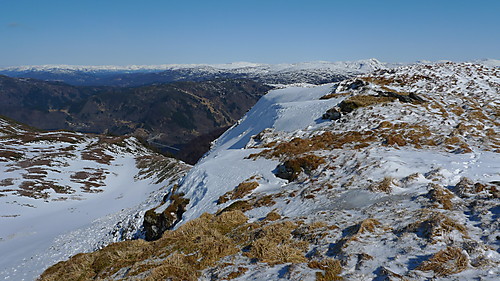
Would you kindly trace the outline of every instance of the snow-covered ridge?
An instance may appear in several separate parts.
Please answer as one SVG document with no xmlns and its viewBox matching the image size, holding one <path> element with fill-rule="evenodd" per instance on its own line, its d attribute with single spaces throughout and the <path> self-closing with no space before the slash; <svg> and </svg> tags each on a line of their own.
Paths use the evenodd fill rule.
<svg viewBox="0 0 500 281">
<path fill-rule="evenodd" d="M 180 271 L 191 279 L 208 280 L 321 280 L 342 278 L 346 280 L 498 280 L 500 273 L 499 235 L 500 175 L 500 152 L 498 115 L 500 83 L 500 69 L 487 67 L 481 64 L 441 62 L 384 69 L 333 84 L 288 86 L 268 92 L 243 118 L 216 141 L 211 150 L 180 182 L 175 195 L 190 200 L 179 224 L 156 242 L 149 244 L 137 241 L 86 256 L 91 262 L 110 256 L 118 249 L 134 252 L 135 245 L 141 249 L 153 246 L 156 253 L 117 269 L 114 264 L 97 272 L 99 278 L 134 280 L 138 278 L 167 279 Z M 68 265 L 62 264 L 53 276 L 67 273 L 66 268 L 80 260 L 73 258 Z M 205 263 L 209 258 L 199 253 L 225 254 Z M 189 243 L 179 250 L 176 243 L 185 238 Z M 161 210 L 169 210 L 171 200 Z M 84 270 L 97 270 L 91 265 Z M 173 267 L 178 271 L 167 271 Z"/>
<path fill-rule="evenodd" d="M 447 249 L 461 249 L 459 253 L 467 256 L 468 263 L 452 277 L 464 280 L 479 276 L 485 280 L 495 280 L 499 275 L 498 266 L 500 257 L 495 239 L 500 233 L 498 229 L 498 215 L 500 172 L 498 109 L 500 105 L 500 70 L 479 64 L 442 62 L 434 64 L 420 64 L 380 71 L 336 84 L 313 87 L 291 87 L 273 91 L 262 98 L 242 120 L 218 139 L 210 152 L 184 178 L 178 190 L 192 201 L 183 217 L 184 223 L 194 219 L 205 212 L 214 213 L 233 206 L 238 200 L 217 203 L 221 197 L 234 191 L 240 183 L 256 177 L 259 186 L 240 200 L 252 204 L 270 196 L 275 201 L 268 206 L 256 206 L 245 212 L 251 220 L 260 221 L 272 210 L 292 221 L 300 220 L 309 223 L 321 221 L 339 227 L 340 231 L 327 232 L 322 241 L 314 243 L 309 249 L 321 258 L 333 257 L 342 261 L 345 279 L 364 280 L 380 277 L 394 278 L 402 275 L 419 281 L 431 277 L 447 279 L 438 271 L 424 270 L 431 262 L 424 259 Z M 345 113 L 336 121 L 322 120 L 322 115 L 329 109 L 356 97 L 381 97 L 374 104 Z M 286 180 L 277 176 L 280 171 L 287 171 L 286 161 L 303 161 L 311 154 L 317 156 L 319 166 L 302 166 L 296 180 Z M 277 268 L 250 265 L 244 261 L 234 266 L 244 266 L 249 269 L 239 280 L 269 278 Z M 420 219 L 433 224 L 443 220 L 457 221 L 459 230 L 427 229 L 428 234 L 412 233 L 412 227 L 419 231 Z M 362 235 L 352 243 L 347 230 L 372 219 L 382 227 L 369 235 Z M 305 279 L 311 278 L 311 271 L 297 268 L 296 276 Z M 380 95 L 388 92 L 402 96 L 388 103 Z M 481 195 L 472 195 L 474 184 L 487 187 Z M 449 195 L 451 207 L 436 195 L 439 191 Z M 426 101 L 402 102 L 411 93 Z M 489 266 L 483 267 L 476 261 L 487 258 Z M 297 138 L 304 139 L 295 146 L 286 144 Z M 331 133 L 334 139 L 320 137 Z M 466 247 L 471 243 L 476 243 L 473 250 Z M 329 99 L 319 99 L 329 94 Z M 305 148 L 298 146 L 305 141 Z"/>
</svg>

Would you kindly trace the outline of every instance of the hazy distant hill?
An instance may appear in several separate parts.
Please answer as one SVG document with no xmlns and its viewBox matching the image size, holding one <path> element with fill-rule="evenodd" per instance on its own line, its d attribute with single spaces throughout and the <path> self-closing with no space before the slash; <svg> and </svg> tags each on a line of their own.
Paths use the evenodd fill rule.
<svg viewBox="0 0 500 281">
<path fill-rule="evenodd" d="M 148 140 L 157 146 L 167 145 L 180 147 L 198 135 L 210 133 L 214 130 L 231 125 L 243 115 L 271 87 L 249 80 L 224 80 L 197 82 L 184 82 L 129 88 L 91 87 L 76 87 L 57 82 L 46 82 L 38 80 L 0 76 L 0 114 L 41 129 L 63 129 L 96 133 L 106 133 L 116 135 L 134 135 Z"/>
</svg>

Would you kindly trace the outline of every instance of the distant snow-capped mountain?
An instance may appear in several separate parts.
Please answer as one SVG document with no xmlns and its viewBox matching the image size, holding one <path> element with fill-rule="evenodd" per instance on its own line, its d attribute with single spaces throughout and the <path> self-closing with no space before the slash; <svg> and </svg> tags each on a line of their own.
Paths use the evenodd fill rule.
<svg viewBox="0 0 500 281">
<path fill-rule="evenodd" d="M 267 71 L 275 71 L 310 69 L 340 69 L 353 70 L 357 69 L 366 71 L 370 71 L 374 68 L 379 68 L 387 65 L 375 59 L 368 59 L 366 60 L 339 62 L 332 62 L 324 61 L 308 62 L 285 64 L 269 64 L 245 62 L 238 62 L 223 64 L 174 64 L 152 65 L 137 65 L 117 66 L 113 65 L 93 66 L 71 65 L 42 65 L 20 66 L 1 68 L 0 71 L 24 72 L 33 71 L 71 71 L 94 72 L 123 72 L 146 71 L 160 71 L 182 69 L 204 69 L 223 70 L 235 70 L 247 72 L 247 70 L 258 72 Z"/>
<path fill-rule="evenodd" d="M 380 62 L 375 59 L 369 59 L 350 62 L 328 62 L 324 61 L 289 64 L 264 64 L 241 62 L 225 64 L 183 64 L 161 65 L 103 66 L 48 65 L 12 67 L 0 69 L 0 74 L 15 77 L 21 77 L 34 78 L 43 80 L 60 81 L 75 85 L 100 85 L 123 86 L 135 86 L 156 83 L 166 83 L 176 81 L 182 81 L 193 80 L 197 81 L 220 78 L 242 78 L 253 79 L 276 84 L 307 83 L 318 84 L 338 81 L 357 74 L 366 73 L 377 69 L 386 68 L 393 65 Z"/>
</svg>

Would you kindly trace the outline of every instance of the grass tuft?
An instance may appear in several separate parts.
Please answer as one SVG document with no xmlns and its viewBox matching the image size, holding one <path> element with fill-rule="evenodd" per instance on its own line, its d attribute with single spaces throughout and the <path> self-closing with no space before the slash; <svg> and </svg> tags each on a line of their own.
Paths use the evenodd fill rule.
<svg viewBox="0 0 500 281">
<path fill-rule="evenodd" d="M 374 192 L 381 192 L 390 193 L 392 190 L 392 186 L 394 183 L 395 178 L 386 176 L 386 177 L 379 182 L 371 185 L 369 187 L 370 190 Z"/>
<path fill-rule="evenodd" d="M 342 267 L 341 266 L 340 261 L 332 259 L 324 259 L 326 260 L 318 261 L 311 261 L 308 263 L 308 267 L 314 269 L 319 269 L 324 271 L 322 272 L 317 272 L 316 275 L 316 280 L 319 281 L 327 281 L 342 280 L 344 279 L 338 275 L 340 275 L 342 271 Z"/>
<path fill-rule="evenodd" d="M 454 197 L 453 193 L 450 191 L 444 188 L 439 185 L 432 183 L 430 183 L 429 186 L 430 189 L 428 195 L 429 197 L 432 201 L 437 203 L 442 208 L 447 210 L 451 210 L 453 208 L 453 204 L 451 201 Z"/>
<path fill-rule="evenodd" d="M 434 271 L 436 275 L 442 277 L 447 276 L 461 272 L 468 268 L 469 260 L 467 255 L 463 253 L 462 249 L 455 247 L 448 247 L 445 249 L 440 251 L 433 256 L 428 260 L 424 262 L 415 269 L 425 271 Z"/>
<path fill-rule="evenodd" d="M 222 204 L 228 201 L 232 200 L 241 199 L 252 192 L 255 189 L 259 186 L 259 183 L 255 181 L 245 181 L 241 183 L 237 186 L 237 187 L 230 191 L 219 197 L 217 204 Z"/>
</svg>

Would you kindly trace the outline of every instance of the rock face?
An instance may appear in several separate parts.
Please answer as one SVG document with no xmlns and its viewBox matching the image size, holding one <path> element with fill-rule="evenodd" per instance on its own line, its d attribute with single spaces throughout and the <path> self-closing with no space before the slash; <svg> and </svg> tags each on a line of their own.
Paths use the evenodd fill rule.
<svg viewBox="0 0 500 281">
<path fill-rule="evenodd" d="M 186 209 L 185 209 L 189 202 L 189 199 L 183 198 L 183 194 L 173 194 L 169 196 L 170 204 L 163 210 L 160 208 L 154 208 L 147 211 L 144 216 L 144 220 L 143 225 L 145 233 L 145 237 L 147 241 L 153 241 L 159 239 L 165 231 L 172 228 L 181 218 Z"/>
<path fill-rule="evenodd" d="M 330 109 L 322 116 L 323 119 L 338 120 L 341 118 L 341 114 L 340 110 L 335 107 Z"/>
</svg>

